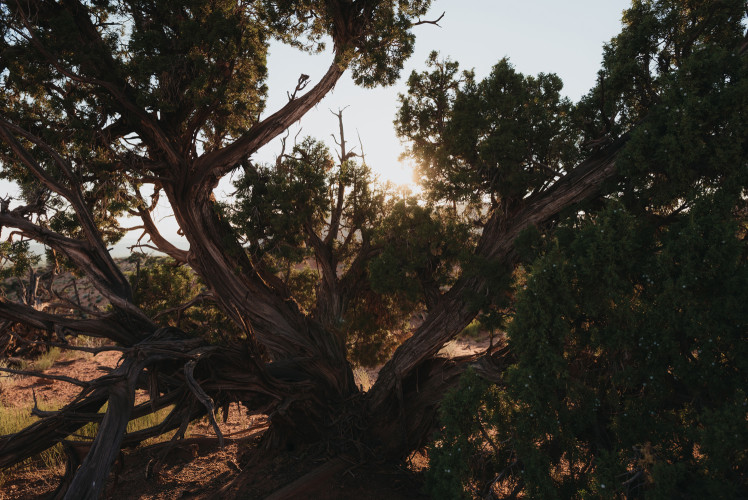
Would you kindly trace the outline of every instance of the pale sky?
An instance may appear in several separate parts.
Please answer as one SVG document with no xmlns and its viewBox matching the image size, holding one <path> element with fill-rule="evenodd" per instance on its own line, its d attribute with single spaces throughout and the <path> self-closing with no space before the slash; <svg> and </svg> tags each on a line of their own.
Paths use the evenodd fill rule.
<svg viewBox="0 0 748 500">
<path fill-rule="evenodd" d="M 475 69 L 477 79 L 484 78 L 501 58 L 508 57 L 517 70 L 525 74 L 556 73 L 563 79 L 565 95 L 576 101 L 593 86 L 601 63 L 603 44 L 621 31 L 621 12 L 631 4 L 628 0 L 573 0 L 565 3 L 554 0 L 435 0 L 427 20 L 433 20 L 445 13 L 439 27 L 427 24 L 415 27 L 416 43 L 414 55 L 408 60 L 397 84 L 388 88 L 364 89 L 354 85 L 349 74 L 345 74 L 334 90 L 291 131 L 292 138 L 301 126 L 301 136 L 309 135 L 326 140 L 334 148 L 330 135 L 337 132 L 337 118 L 329 112 L 348 106 L 344 114 L 347 140 L 357 143 L 360 134 L 367 162 L 381 177 L 398 182 L 408 182 L 412 174 L 397 161 L 402 147 L 392 127 L 397 108 L 397 95 L 406 91 L 405 82 L 412 71 L 424 71 L 427 55 L 433 50 L 460 63 L 461 69 Z M 292 90 L 300 74 L 309 74 L 314 82 L 325 72 L 331 59 L 330 54 L 308 55 L 289 47 L 277 44 L 271 46 L 268 64 L 270 93 L 266 113 L 271 114 L 287 101 L 286 92 Z M 273 161 L 280 149 L 277 141 L 261 149 L 255 156 L 255 161 Z"/>
<path fill-rule="evenodd" d="M 427 55 L 433 50 L 460 63 L 461 69 L 475 69 L 477 79 L 482 79 L 501 58 L 506 56 L 518 71 L 526 74 L 557 73 L 564 82 L 564 94 L 576 101 L 593 86 L 601 63 L 603 45 L 621 30 L 621 12 L 631 4 L 628 0 L 574 0 L 566 2 L 555 0 L 435 0 L 426 20 L 433 20 L 445 13 L 439 27 L 428 24 L 415 27 L 416 43 L 414 55 L 408 60 L 397 84 L 387 88 L 365 89 L 354 85 L 347 72 L 332 92 L 291 129 L 291 138 L 302 128 L 299 138 L 308 135 L 324 140 L 334 149 L 331 134 L 338 134 L 337 118 L 329 112 L 347 106 L 344 116 L 347 139 L 351 145 L 356 144 L 360 135 L 368 165 L 384 179 L 407 184 L 412 178 L 412 172 L 397 160 L 403 148 L 392 127 L 397 107 L 397 95 L 406 91 L 405 81 L 412 71 L 424 71 Z M 324 74 L 332 59 L 330 52 L 311 55 L 274 42 L 271 46 L 268 62 L 269 77 L 268 81 L 269 95 L 265 116 L 270 115 L 287 102 L 286 91 L 292 91 L 300 74 L 311 75 L 311 87 Z M 162 207 L 155 215 L 166 237 L 179 246 L 187 246 L 176 234 L 176 226 L 163 196 Z M 273 162 L 280 149 L 277 139 L 260 150 L 253 158 L 257 162 Z M 114 250 L 117 255 L 129 254 L 125 246 L 133 244 L 139 235 L 132 231 Z M 227 179 L 219 185 L 216 195 L 221 198 L 232 191 L 231 180 Z M 8 192 L 7 183 L 1 183 L 0 193 Z"/>
</svg>

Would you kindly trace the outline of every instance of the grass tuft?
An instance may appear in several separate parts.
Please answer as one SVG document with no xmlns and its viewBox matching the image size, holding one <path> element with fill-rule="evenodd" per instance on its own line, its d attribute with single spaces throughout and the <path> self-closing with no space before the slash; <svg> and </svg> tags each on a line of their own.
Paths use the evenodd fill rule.
<svg viewBox="0 0 748 500">
<path fill-rule="evenodd" d="M 65 459 L 62 444 L 58 444 L 14 466 L 0 472 L 0 488 L 9 478 L 13 471 L 29 467 L 34 467 L 55 470 L 61 474 L 65 464 Z M 32 407 L 17 408 L 7 407 L 0 404 L 0 436 L 15 433 L 35 423 L 39 418 L 31 414 Z M 162 409 L 157 412 L 133 420 L 128 423 L 127 432 L 131 433 L 158 425 L 169 413 L 174 406 L 170 406 Z M 79 429 L 71 438 L 84 441 L 93 440 L 99 428 L 99 423 L 88 423 Z M 46 411 L 53 411 L 59 409 L 63 404 L 59 403 L 39 401 L 39 409 Z M 141 445 L 149 445 L 169 439 L 171 433 L 146 440 Z M 106 403 L 101 410 L 102 416 L 107 408 Z"/>
<path fill-rule="evenodd" d="M 38 456 L 30 458 L 14 466 L 0 472 L 0 487 L 9 478 L 11 473 L 15 470 L 36 465 L 36 466 L 51 469 L 60 468 L 64 466 L 65 460 L 61 444 L 57 444 L 39 454 Z M 10 407 L 6 407 L 0 404 L 0 435 L 12 434 L 21 430 L 31 425 L 39 419 L 31 413 L 32 407 L 14 408 Z M 43 401 L 39 403 L 39 409 L 47 411 L 52 411 L 58 409 L 61 405 L 57 403 L 45 402 Z"/>
<path fill-rule="evenodd" d="M 475 340 L 479 338 L 483 335 L 484 331 L 482 325 L 476 318 L 457 336 L 460 338 L 470 338 Z"/>
<path fill-rule="evenodd" d="M 48 369 L 61 357 L 62 353 L 60 349 L 56 347 L 52 347 L 45 353 L 41 355 L 29 364 L 29 369 L 39 371 L 44 371 Z"/>
</svg>

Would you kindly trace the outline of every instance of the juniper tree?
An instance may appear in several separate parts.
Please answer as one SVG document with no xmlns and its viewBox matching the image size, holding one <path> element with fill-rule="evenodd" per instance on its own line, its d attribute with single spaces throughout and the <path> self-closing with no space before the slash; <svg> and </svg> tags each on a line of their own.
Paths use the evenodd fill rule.
<svg viewBox="0 0 748 500">
<path fill-rule="evenodd" d="M 342 152 L 337 165 L 316 141 L 301 142 L 274 166 L 255 165 L 251 155 L 319 102 L 347 69 L 361 86 L 392 83 L 413 47 L 412 28 L 426 12 L 429 2 L 356 0 L 315 2 L 121 2 L 3 3 L 0 133 L 3 175 L 19 184 L 21 198 L 2 202 L 0 224 L 26 239 L 42 242 L 62 263 L 85 275 L 108 303 L 107 311 L 85 315 L 39 312 L 18 301 L 0 300 L 0 317 L 48 332 L 106 337 L 124 358 L 113 374 L 86 387 L 73 403 L 15 435 L 0 437 L 0 466 L 13 465 L 74 433 L 83 423 L 79 415 L 101 420 L 97 437 L 66 493 L 69 498 L 96 498 L 120 447 L 179 428 L 234 401 L 271 418 L 266 446 L 326 441 L 342 452 L 362 442 L 385 458 L 399 459 L 428 441 L 443 394 L 469 368 L 495 382 L 521 353 L 501 344 L 487 352 L 450 360 L 437 353 L 480 313 L 488 315 L 511 294 L 509 284 L 521 261 L 519 247 L 544 248 L 525 231 L 532 226 L 549 239 L 571 214 L 592 213 L 605 195 L 615 195 L 640 217 L 668 220 L 691 211 L 681 207 L 696 193 L 745 186 L 719 165 L 745 169 L 740 110 L 712 112 L 712 104 L 744 104 L 742 9 L 737 1 L 700 5 L 635 4 L 628 27 L 609 49 L 600 84 L 577 106 L 560 97 L 561 81 L 553 75 L 522 76 L 503 60 L 482 83 L 433 57 L 431 71 L 413 75 L 396 125 L 428 180 L 430 207 L 377 199 L 363 166 Z M 152 245 L 196 274 L 229 323 L 217 343 L 138 300 L 131 283 L 110 256 L 107 246 L 123 236 L 118 217 L 127 213 L 139 217 Z M 371 294 L 408 297 L 410 308 L 426 307 L 423 323 L 410 330 L 381 370 L 375 386 L 363 394 L 354 383 L 342 324 L 352 324 L 374 311 Z M 332 40 L 335 56 L 323 78 L 312 86 L 302 75 L 282 109 L 264 117 L 266 44 L 273 38 L 311 51 L 319 49 L 326 35 Z M 190 248 L 181 250 L 161 235 L 150 214 L 160 196 L 168 201 Z M 323 269 L 313 301 L 294 279 L 288 265 L 313 254 Z M 641 162 L 639 157 L 656 158 L 666 134 L 686 133 L 688 170 L 678 162 Z M 228 206 L 212 194 L 220 179 L 235 171 L 242 173 L 236 205 Z M 135 433 L 125 433 L 128 420 L 174 404 L 161 424 Z M 394 231 L 407 234 L 428 253 L 399 251 Z M 347 248 L 344 233 L 331 228 L 336 216 L 359 229 Z M 349 295 L 342 293 L 348 272 L 367 283 Z M 353 193 L 365 217 L 337 209 Z M 134 390 L 147 387 L 152 401 L 134 405 Z M 669 194 L 659 188 L 662 179 L 677 180 Z M 281 187 L 290 187 L 300 203 L 294 204 Z M 378 317 L 378 333 L 392 333 Z M 104 417 L 95 414 L 108 401 Z"/>
<path fill-rule="evenodd" d="M 744 302 L 747 294 L 745 191 L 747 185 L 745 12 L 741 3 L 636 2 L 624 15 L 625 29 L 606 46 L 598 84 L 572 111 L 578 121 L 581 146 L 603 147 L 623 136 L 626 143 L 616 159 L 616 173 L 604 187 L 603 195 L 561 213 L 552 225 L 530 227 L 515 241 L 521 272 L 516 275 L 514 311 L 507 326 L 508 348 L 513 356 L 501 384 L 489 385 L 470 375 L 445 404 L 443 433 L 432 454 L 431 489 L 439 497 L 459 497 L 473 493 L 544 498 L 643 498 L 739 497 L 745 494 L 746 322 Z"/>
</svg>

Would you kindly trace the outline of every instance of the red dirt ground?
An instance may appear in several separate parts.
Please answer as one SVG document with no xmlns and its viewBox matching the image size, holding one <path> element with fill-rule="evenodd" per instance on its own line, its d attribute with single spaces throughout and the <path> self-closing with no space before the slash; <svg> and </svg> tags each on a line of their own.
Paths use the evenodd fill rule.
<svg viewBox="0 0 748 500">
<path fill-rule="evenodd" d="M 424 456 L 416 455 L 407 466 L 357 463 L 353 460 L 330 460 L 322 451 L 311 448 L 289 452 L 269 452 L 257 449 L 256 442 L 267 426 L 264 417 L 249 417 L 234 406 L 230 409 L 228 423 L 218 422 L 228 442 L 223 450 L 219 449 L 211 428 L 205 421 L 192 424 L 187 437 L 169 452 L 160 468 L 152 466 L 163 454 L 164 444 L 155 444 L 124 451 L 116 471 L 110 477 L 104 498 L 121 499 L 231 498 L 251 499 L 268 498 L 299 498 L 298 491 L 284 494 L 284 488 L 302 478 L 306 479 L 302 498 L 374 500 L 385 499 L 399 500 L 425 498 L 422 486 L 422 471 L 426 463 Z M 0 405 L 13 408 L 31 408 L 34 391 L 41 408 L 70 401 L 78 394 L 80 388 L 67 383 L 36 377 L 14 377 L 1 379 L 0 388 Z M 37 460 L 8 471 L 0 471 L 0 500 L 41 498 L 50 495 L 55 489 L 64 471 L 64 465 L 49 468 Z M 64 353 L 46 373 L 90 380 L 115 366 L 119 358 L 118 352 L 111 351 L 93 355 L 77 352 Z M 312 480 L 305 476 L 311 473 Z"/>
</svg>

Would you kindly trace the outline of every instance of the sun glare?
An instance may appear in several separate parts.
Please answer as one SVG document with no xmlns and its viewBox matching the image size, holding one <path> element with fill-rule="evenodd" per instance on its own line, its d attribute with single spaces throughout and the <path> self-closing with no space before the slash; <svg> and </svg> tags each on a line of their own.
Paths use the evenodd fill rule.
<svg viewBox="0 0 748 500">
<path fill-rule="evenodd" d="M 389 181 L 397 187 L 402 188 L 407 188 L 412 190 L 416 188 L 415 176 L 414 171 L 414 167 L 412 163 L 403 161 L 399 161 L 386 167 L 373 167 L 374 171 L 378 175 L 381 182 L 385 182 Z"/>
</svg>

